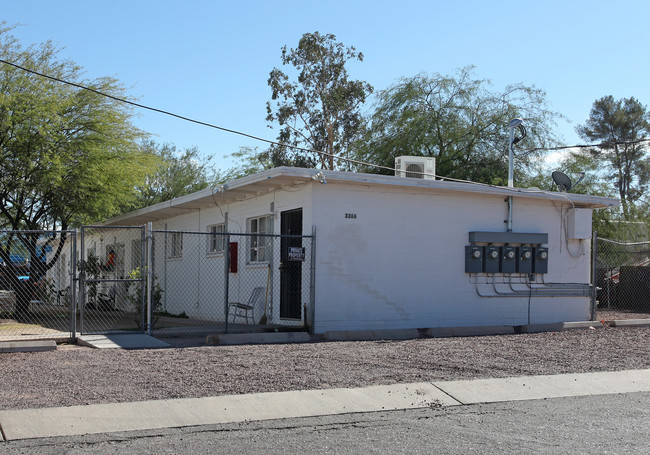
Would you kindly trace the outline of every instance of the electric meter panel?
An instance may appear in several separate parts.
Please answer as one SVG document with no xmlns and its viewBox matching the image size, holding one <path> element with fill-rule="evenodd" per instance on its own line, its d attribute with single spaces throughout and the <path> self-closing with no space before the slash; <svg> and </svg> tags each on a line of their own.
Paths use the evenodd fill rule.
<svg viewBox="0 0 650 455">
<path fill-rule="evenodd" d="M 485 232 L 469 232 L 469 239 L 470 245 L 465 246 L 465 273 L 506 274 L 513 274 L 517 273 L 526 274 L 548 274 L 548 268 L 549 248 L 544 244 L 548 244 L 548 234 L 542 233 Z"/>
<path fill-rule="evenodd" d="M 517 263 L 517 273 L 525 273 L 529 274 L 533 272 L 533 248 L 529 246 L 522 246 L 518 248 Z"/>
<path fill-rule="evenodd" d="M 484 248 L 479 246 L 465 246 L 465 273 L 482 273 L 484 269 L 483 267 L 484 261 Z"/>
<path fill-rule="evenodd" d="M 512 246 L 504 246 L 502 249 L 500 268 L 500 273 L 516 273 L 517 269 L 517 263 L 516 258 L 517 252 L 517 248 Z"/>
<path fill-rule="evenodd" d="M 501 248 L 496 246 L 488 245 L 485 249 L 485 261 L 484 273 L 499 273 L 500 269 L 499 265 L 500 253 Z"/>
</svg>

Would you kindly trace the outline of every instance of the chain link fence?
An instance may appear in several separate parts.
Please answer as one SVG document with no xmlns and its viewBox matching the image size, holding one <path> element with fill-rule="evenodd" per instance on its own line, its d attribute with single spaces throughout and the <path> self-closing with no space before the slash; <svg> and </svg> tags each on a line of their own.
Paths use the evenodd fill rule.
<svg viewBox="0 0 650 455">
<path fill-rule="evenodd" d="M 308 236 L 249 234 L 230 234 L 216 231 L 209 232 L 153 231 L 153 331 L 158 334 L 174 332 L 243 332 L 308 328 L 312 315 L 312 238 Z"/>
<path fill-rule="evenodd" d="M 607 239 L 597 238 L 594 258 L 595 262 L 596 300 L 597 300 L 596 315 L 596 320 L 632 319 L 650 318 L 650 242 L 624 243 L 615 242 Z"/>
<path fill-rule="evenodd" d="M 71 338 L 74 333 L 75 312 L 73 303 L 75 295 L 73 282 L 76 236 L 74 232 L 62 231 L 0 231 L 0 341 L 11 340 L 48 338 L 59 339 Z"/>
<path fill-rule="evenodd" d="M 80 231 L 78 246 L 76 232 L 10 231 L 0 232 L 0 339 L 9 340 L 33 338 L 74 338 L 77 334 L 106 333 L 130 331 L 142 332 L 150 330 L 158 335 L 294 330 L 308 329 L 313 319 L 313 240 L 312 236 L 255 234 L 231 234 L 214 230 L 207 232 L 153 231 L 148 235 L 144 227 L 83 226 Z M 151 278 L 150 297 L 147 291 L 147 278 Z"/>
<path fill-rule="evenodd" d="M 80 318 L 79 331 L 84 334 L 129 331 L 144 331 L 146 318 L 143 281 L 145 236 L 144 227 L 104 227 L 84 226 L 81 230 L 80 260 L 76 267 L 80 278 L 80 291 L 79 310 Z"/>
</svg>

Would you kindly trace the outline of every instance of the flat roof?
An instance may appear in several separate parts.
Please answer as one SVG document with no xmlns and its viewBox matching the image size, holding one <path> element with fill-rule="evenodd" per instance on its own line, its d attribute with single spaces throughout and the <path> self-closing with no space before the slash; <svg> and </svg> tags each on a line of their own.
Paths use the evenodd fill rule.
<svg viewBox="0 0 650 455">
<path fill-rule="evenodd" d="M 103 224 L 108 226 L 131 225 L 139 225 L 193 212 L 197 210 L 244 200 L 271 192 L 281 188 L 308 183 L 318 184 L 319 179 L 315 174 L 321 174 L 327 184 L 372 185 L 397 188 L 408 188 L 429 191 L 433 194 L 448 193 L 457 193 L 504 196 L 542 200 L 548 200 L 572 204 L 578 208 L 607 208 L 619 206 L 619 201 L 614 198 L 568 193 L 542 191 L 538 189 L 511 188 L 478 183 L 435 180 L 349 172 L 287 167 L 277 167 L 187 195 L 137 210 L 106 220 Z"/>
</svg>

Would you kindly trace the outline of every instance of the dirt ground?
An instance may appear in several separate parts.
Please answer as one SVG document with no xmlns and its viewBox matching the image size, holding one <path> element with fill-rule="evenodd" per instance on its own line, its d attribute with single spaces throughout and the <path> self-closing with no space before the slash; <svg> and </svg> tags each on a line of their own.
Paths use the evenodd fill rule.
<svg viewBox="0 0 650 455">
<path fill-rule="evenodd" d="M 99 350 L 64 345 L 51 352 L 0 354 L 0 409 L 14 409 L 221 395 L 258 392 L 347 387 L 408 382 L 584 372 L 650 368 L 650 328 L 613 328 L 596 323 L 599 328 L 546 333 L 454 338 L 433 338 L 402 341 L 343 342 L 318 342 L 303 344 L 227 346 L 195 346 L 204 339 L 169 339 L 178 347 L 154 350 Z"/>
</svg>

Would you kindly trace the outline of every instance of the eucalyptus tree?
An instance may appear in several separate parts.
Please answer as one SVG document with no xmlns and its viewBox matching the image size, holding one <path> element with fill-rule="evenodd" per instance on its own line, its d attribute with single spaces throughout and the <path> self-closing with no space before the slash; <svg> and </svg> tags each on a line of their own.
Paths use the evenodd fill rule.
<svg viewBox="0 0 650 455">
<path fill-rule="evenodd" d="M 281 63 L 290 67 L 290 75 L 275 67 L 271 72 L 268 83 L 272 91 L 272 100 L 267 103 L 267 121 L 272 125 L 278 123 L 280 128 L 277 142 L 324 152 L 318 155 L 280 145 L 272 145 L 266 153 L 274 165 L 320 166 L 325 169 L 334 169 L 337 164 L 333 156 L 345 154 L 349 145 L 355 137 L 362 123 L 361 107 L 373 89 L 367 82 L 349 79 L 347 67 L 349 62 L 363 61 L 363 54 L 352 47 L 347 47 L 337 41 L 333 34 L 305 33 L 295 49 L 282 48 Z"/>
</svg>

